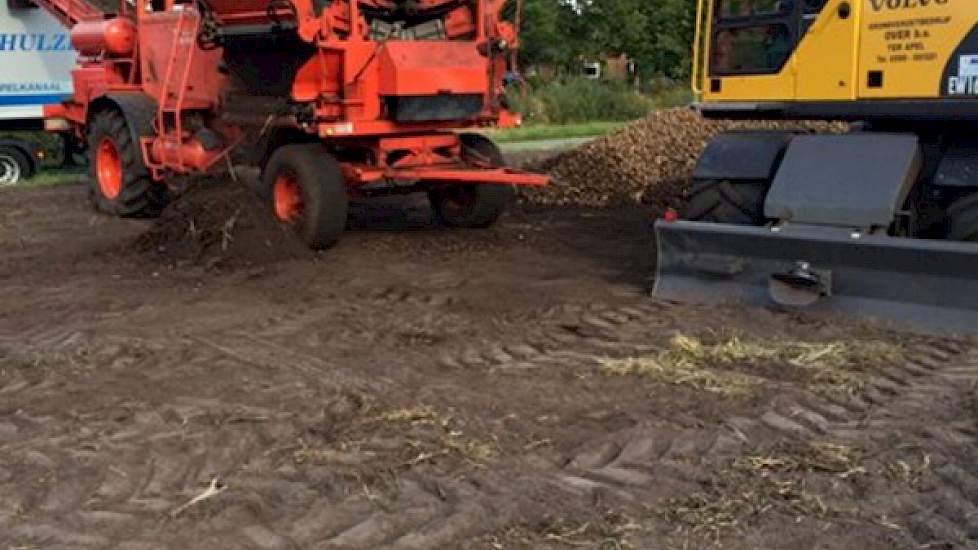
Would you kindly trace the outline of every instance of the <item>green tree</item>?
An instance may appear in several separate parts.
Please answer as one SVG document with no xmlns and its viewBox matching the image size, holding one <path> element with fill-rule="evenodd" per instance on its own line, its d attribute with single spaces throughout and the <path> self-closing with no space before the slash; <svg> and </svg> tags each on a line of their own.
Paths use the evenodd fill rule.
<svg viewBox="0 0 978 550">
<path fill-rule="evenodd" d="M 648 40 L 641 61 L 643 65 L 648 65 L 648 74 L 659 74 L 674 78 L 682 78 L 689 75 L 690 67 L 690 54 L 694 31 L 695 8 L 694 2 L 686 0 L 661 0 L 653 3 L 658 5 L 657 9 L 647 10 Z"/>
<path fill-rule="evenodd" d="M 527 63 L 545 63 L 568 67 L 573 66 L 581 56 L 592 56 L 623 53 L 636 60 L 641 75 L 645 78 L 660 75 L 681 79 L 689 73 L 689 52 L 692 39 L 695 2 L 684 0 L 525 0 L 522 60 Z"/>
<path fill-rule="evenodd" d="M 568 0 L 524 0 L 524 17 L 521 32 L 521 61 L 525 64 L 547 64 L 566 68 L 579 54 L 580 46 L 577 39 L 577 27 L 580 23 L 580 16 Z M 515 1 L 510 1 L 507 15 L 511 19 Z"/>
</svg>

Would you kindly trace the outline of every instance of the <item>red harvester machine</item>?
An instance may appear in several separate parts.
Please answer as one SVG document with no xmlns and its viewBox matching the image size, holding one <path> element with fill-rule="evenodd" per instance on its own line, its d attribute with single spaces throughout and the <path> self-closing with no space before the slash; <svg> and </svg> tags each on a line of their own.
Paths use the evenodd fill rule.
<svg viewBox="0 0 978 550">
<path fill-rule="evenodd" d="M 311 247 L 327 247 L 336 241 L 345 226 L 348 197 L 400 192 L 427 191 L 437 216 L 449 226 L 478 227 L 492 224 L 504 209 L 515 185 L 546 185 L 546 177 L 505 169 L 497 146 L 477 133 L 455 133 L 456 128 L 516 125 L 519 119 L 506 109 L 502 86 L 509 52 L 517 47 L 517 31 L 500 13 L 507 0 L 120 0 L 33 0 L 70 26 L 72 43 L 79 52 L 79 65 L 73 73 L 74 99 L 51 112 L 50 127 L 66 123 L 86 138 L 91 162 L 91 194 L 97 209 L 121 216 L 152 216 L 165 205 L 170 191 L 164 181 L 171 176 L 205 173 L 246 160 L 262 168 L 262 184 L 276 218 L 291 225 Z"/>
</svg>

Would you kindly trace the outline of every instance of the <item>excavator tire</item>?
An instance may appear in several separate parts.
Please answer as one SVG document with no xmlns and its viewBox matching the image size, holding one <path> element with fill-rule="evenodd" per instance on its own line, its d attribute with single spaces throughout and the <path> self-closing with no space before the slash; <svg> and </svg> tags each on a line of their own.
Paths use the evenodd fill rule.
<svg viewBox="0 0 978 550">
<path fill-rule="evenodd" d="M 973 193 L 962 198 L 953 203 L 949 208 L 947 213 L 948 217 L 949 227 L 948 239 L 958 241 L 978 241 L 978 193 Z"/>
<path fill-rule="evenodd" d="M 512 186 L 493 184 L 449 184 L 429 191 L 429 201 L 438 220 L 445 226 L 459 228 L 485 228 L 495 223 L 508 206 L 514 194 Z M 461 134 L 460 138 L 462 143 L 462 159 L 472 165 L 484 167 L 499 167 L 504 165 L 504 159 L 498 147 L 489 139 L 477 134 Z"/>
<path fill-rule="evenodd" d="M 139 144 L 135 143 L 125 117 L 116 110 L 105 110 L 95 114 L 88 128 L 88 143 L 90 172 L 89 198 L 98 211 L 115 216 L 144 218 L 158 216 L 169 199 L 167 187 L 152 180 L 143 162 Z"/>
<path fill-rule="evenodd" d="M 270 197 L 272 213 L 280 223 L 290 226 L 306 245 L 313 249 L 323 249 L 331 247 L 338 241 L 346 226 L 349 201 L 345 181 L 339 163 L 319 144 L 292 144 L 280 147 L 271 156 L 262 174 L 262 181 L 265 193 Z"/>
<path fill-rule="evenodd" d="M 764 201 L 769 189 L 769 183 L 764 181 L 733 182 L 726 180 L 700 180 L 693 183 L 690 192 L 690 201 L 680 216 L 685 220 L 744 225 L 763 225 L 765 221 L 764 212 Z"/>
</svg>

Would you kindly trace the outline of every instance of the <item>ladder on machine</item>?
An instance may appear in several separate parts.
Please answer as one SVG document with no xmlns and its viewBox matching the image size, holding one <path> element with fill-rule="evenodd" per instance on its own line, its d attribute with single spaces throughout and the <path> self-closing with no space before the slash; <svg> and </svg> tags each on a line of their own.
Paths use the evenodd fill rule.
<svg viewBox="0 0 978 550">
<path fill-rule="evenodd" d="M 201 19 L 196 10 L 188 8 L 178 11 L 169 58 L 161 85 L 159 107 L 156 119 L 158 138 L 161 142 L 161 155 L 150 168 L 156 173 L 168 168 L 183 174 L 187 169 L 182 146 L 186 137 L 181 116 L 187 95 L 189 80 L 194 59 L 196 40 L 200 27 Z"/>
</svg>

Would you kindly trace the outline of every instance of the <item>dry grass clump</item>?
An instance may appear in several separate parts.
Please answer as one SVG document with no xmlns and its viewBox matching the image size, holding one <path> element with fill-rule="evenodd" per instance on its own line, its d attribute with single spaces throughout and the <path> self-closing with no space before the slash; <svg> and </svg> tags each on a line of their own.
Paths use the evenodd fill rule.
<svg viewBox="0 0 978 550">
<path fill-rule="evenodd" d="M 297 463 L 311 462 L 352 465 L 380 462 L 407 468 L 449 459 L 459 460 L 473 466 L 481 466 L 492 460 L 497 454 L 496 442 L 466 436 L 454 419 L 425 404 L 412 407 L 393 409 L 354 420 L 345 430 L 343 435 L 327 447 L 312 448 L 303 441 L 293 457 Z M 373 448 L 370 442 L 371 437 L 378 435 L 401 440 L 397 447 Z"/>
<path fill-rule="evenodd" d="M 724 535 L 744 530 L 764 515 L 776 512 L 786 513 L 796 518 L 805 516 L 814 517 L 826 517 L 832 512 L 819 495 L 811 493 L 801 480 L 754 476 L 733 470 L 720 473 L 721 478 L 709 490 L 682 497 L 667 500 L 661 510 L 665 518 L 676 525 L 678 534 L 698 536 L 711 539 L 719 546 Z"/>
<path fill-rule="evenodd" d="M 678 333 L 672 338 L 670 354 L 674 361 L 697 365 L 718 364 L 724 365 L 776 361 L 808 369 L 834 369 L 892 361 L 899 358 L 902 351 L 899 346 L 879 341 L 849 340 L 838 340 L 823 342 L 810 342 L 790 340 L 774 340 L 769 342 L 747 341 L 735 336 L 712 343 L 706 343 L 699 338 Z"/>
<path fill-rule="evenodd" d="M 803 473 L 826 473 L 845 479 L 868 473 L 862 462 L 862 454 L 854 447 L 828 442 L 809 442 L 806 447 L 778 456 L 746 455 L 735 460 L 734 467 L 739 470 L 752 472 L 764 476 L 775 474 L 802 472 Z"/>
<path fill-rule="evenodd" d="M 698 337 L 677 333 L 670 341 L 668 346 L 654 355 L 639 358 L 607 359 L 598 365 L 604 373 L 611 375 L 638 375 L 650 378 L 658 382 L 689 387 L 724 396 L 745 396 L 763 382 L 760 378 L 740 373 L 717 370 L 713 368 L 766 363 L 781 363 L 811 371 L 811 385 L 816 389 L 855 394 L 862 391 L 866 382 L 865 368 L 896 360 L 904 353 L 900 346 L 879 341 L 853 340 L 839 340 L 824 342 L 808 342 L 788 340 L 774 340 L 767 342 L 748 340 L 735 336 L 708 343 Z"/>
<path fill-rule="evenodd" d="M 712 539 L 719 545 L 724 535 L 744 529 L 764 515 L 771 513 L 788 514 L 795 518 L 832 516 L 842 512 L 827 505 L 822 495 L 812 491 L 808 482 L 808 475 L 828 475 L 845 480 L 868 472 L 862 465 L 863 457 L 859 451 L 848 446 L 827 442 L 813 442 L 804 447 L 773 455 L 746 455 L 735 459 L 730 467 L 720 470 L 709 488 L 701 492 L 667 500 L 661 510 L 665 517 L 679 526 L 677 530 L 681 535 L 695 535 Z"/>
<path fill-rule="evenodd" d="M 432 427 L 434 432 L 423 437 L 408 438 L 404 446 L 405 457 L 402 464 L 408 467 L 430 462 L 446 457 L 455 457 L 471 465 L 480 466 L 492 460 L 497 455 L 497 447 L 494 442 L 465 437 L 462 431 L 456 426 L 451 417 L 443 415 L 430 406 L 418 406 L 409 408 L 397 409 L 382 413 L 373 418 L 373 422 L 384 424 L 409 424 L 413 426 Z"/>
<path fill-rule="evenodd" d="M 913 488 L 918 488 L 931 470 L 932 464 L 930 455 L 925 454 L 918 457 L 907 459 L 906 460 L 900 459 L 885 465 L 884 474 L 889 480 L 905 484 Z"/>
<path fill-rule="evenodd" d="M 817 391 L 855 396 L 865 391 L 870 369 L 897 361 L 904 355 L 905 349 L 900 345 L 874 340 L 837 340 L 818 344 L 796 343 L 789 347 L 790 355 L 784 360 L 789 364 L 809 370 L 812 374 L 810 382 L 810 386 Z"/>
<path fill-rule="evenodd" d="M 415 407 L 396 409 L 381 413 L 374 417 L 373 421 L 384 423 L 434 424 L 443 424 L 445 420 L 433 407 L 427 406 L 417 406 Z"/>
<path fill-rule="evenodd" d="M 475 439 L 466 439 L 446 435 L 433 441 L 429 440 L 413 439 L 408 441 L 405 446 L 406 456 L 402 463 L 405 466 L 410 467 L 425 463 L 432 462 L 440 458 L 451 457 L 456 457 L 473 466 L 482 466 L 491 461 L 497 455 L 497 447 L 492 443 Z"/>
<path fill-rule="evenodd" d="M 667 500 L 662 509 L 662 513 L 668 521 L 677 525 L 677 532 L 701 536 L 715 540 L 719 544 L 722 537 L 726 532 L 745 527 L 749 520 L 764 513 L 767 509 L 758 493 L 754 491 L 738 492 L 722 486 L 715 486 L 708 491 Z"/>
<path fill-rule="evenodd" d="M 687 387 L 726 397 L 742 397 L 750 394 L 762 382 L 758 378 L 736 373 L 711 370 L 702 366 L 688 363 L 670 361 L 663 355 L 656 357 L 617 359 L 606 359 L 600 363 L 599 368 L 606 374 L 619 376 L 632 375 L 639 375 L 661 383 Z"/>
<path fill-rule="evenodd" d="M 638 537 L 643 528 L 629 516 L 613 510 L 603 510 L 586 518 L 548 517 L 535 524 L 523 523 L 511 526 L 501 532 L 486 536 L 470 548 L 491 548 L 495 550 L 504 550 L 512 548 L 528 549 L 551 548 L 587 548 L 617 550 L 629 550 L 637 547 L 630 541 Z"/>
</svg>

